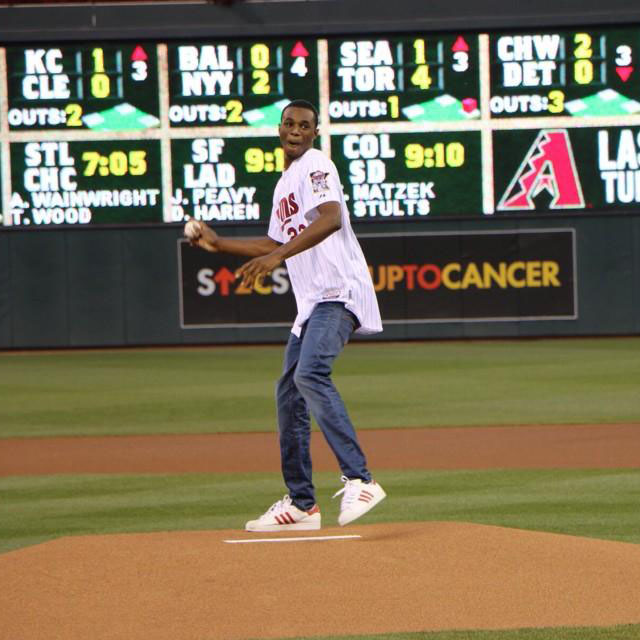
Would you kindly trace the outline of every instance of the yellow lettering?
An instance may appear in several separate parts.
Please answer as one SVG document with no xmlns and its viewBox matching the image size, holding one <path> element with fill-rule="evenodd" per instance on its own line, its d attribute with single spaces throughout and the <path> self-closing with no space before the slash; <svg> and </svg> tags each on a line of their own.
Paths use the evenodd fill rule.
<svg viewBox="0 0 640 640">
<path fill-rule="evenodd" d="M 373 267 L 369 265 L 369 270 L 374 284 L 374 288 L 375 292 L 378 292 L 384 290 L 386 286 L 386 268 L 380 264 L 377 269 L 378 273 L 378 282 L 376 283 L 373 272 Z"/>
<path fill-rule="evenodd" d="M 268 295 L 272 292 L 272 287 L 264 285 L 264 276 L 259 276 L 255 279 L 253 287 L 255 291 L 259 294 L 264 295 Z"/>
<path fill-rule="evenodd" d="M 387 265 L 387 272 L 388 290 L 395 291 L 395 285 L 399 282 L 401 282 L 404 276 L 404 270 L 398 265 Z"/>
<path fill-rule="evenodd" d="M 516 279 L 515 274 L 516 271 L 525 271 L 525 263 L 522 261 L 517 261 L 510 264 L 507 269 L 507 279 L 510 285 L 515 288 L 524 288 L 527 282 L 523 279 Z"/>
<path fill-rule="evenodd" d="M 543 286 L 549 286 L 560 287 L 561 284 L 557 276 L 559 272 L 559 266 L 557 262 L 553 261 L 542 261 L 542 278 Z"/>
<path fill-rule="evenodd" d="M 461 272 L 461 267 L 459 263 L 451 263 L 446 265 L 442 271 L 442 280 L 447 288 L 456 290 L 461 288 L 460 281 L 455 281 L 450 278 L 450 273 L 453 271 Z"/>
<path fill-rule="evenodd" d="M 467 268 L 463 277 L 461 288 L 466 289 L 470 286 L 474 286 L 478 288 L 484 288 L 484 284 L 477 266 L 475 263 L 470 263 Z"/>
<path fill-rule="evenodd" d="M 250 295 L 252 292 L 252 290 L 246 286 L 242 284 L 242 281 L 235 289 L 235 294 L 238 295 Z"/>
<path fill-rule="evenodd" d="M 489 289 L 494 281 L 500 288 L 507 289 L 506 267 L 506 263 L 500 262 L 498 267 L 498 271 L 489 263 L 483 263 L 484 287 Z"/>
<path fill-rule="evenodd" d="M 541 277 L 541 261 L 530 261 L 526 263 L 526 279 L 527 287 L 538 287 L 542 286 Z"/>
</svg>

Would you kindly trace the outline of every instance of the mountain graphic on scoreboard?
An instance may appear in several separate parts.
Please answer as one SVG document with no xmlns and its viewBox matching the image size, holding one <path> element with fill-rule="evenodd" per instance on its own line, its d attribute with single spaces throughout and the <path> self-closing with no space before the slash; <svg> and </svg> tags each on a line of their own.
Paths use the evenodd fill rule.
<svg viewBox="0 0 640 640">
<path fill-rule="evenodd" d="M 159 119 L 152 115 L 146 113 L 127 103 L 123 103 L 112 108 L 103 111 L 85 115 L 82 119 L 85 125 L 90 129 L 96 131 L 121 131 L 142 130 L 159 126 Z"/>
<path fill-rule="evenodd" d="M 477 119 L 480 115 L 476 99 L 472 98 L 467 98 L 461 101 L 454 97 L 448 94 L 443 94 L 437 98 L 417 104 L 407 106 L 402 109 L 403 114 L 411 121 L 415 122 L 428 121 L 453 121 Z"/>
<path fill-rule="evenodd" d="M 261 108 L 246 111 L 243 115 L 244 119 L 249 126 L 260 127 L 276 127 L 280 124 L 282 110 L 289 104 L 290 100 L 284 99 Z"/>
<path fill-rule="evenodd" d="M 640 102 L 629 98 L 612 89 L 606 89 L 587 97 L 566 102 L 565 107 L 571 116 L 582 117 L 615 116 L 619 115 L 624 116 L 635 114 L 640 112 Z"/>
</svg>

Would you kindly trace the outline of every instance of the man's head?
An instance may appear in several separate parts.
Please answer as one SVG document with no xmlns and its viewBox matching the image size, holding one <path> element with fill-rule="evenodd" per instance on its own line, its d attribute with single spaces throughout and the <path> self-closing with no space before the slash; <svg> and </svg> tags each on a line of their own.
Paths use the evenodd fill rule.
<svg viewBox="0 0 640 640">
<path fill-rule="evenodd" d="M 313 146 L 314 141 L 318 134 L 318 112 L 314 105 L 304 100 L 294 100 L 283 109 L 279 131 L 281 143 L 285 153 L 285 167 L 289 166 L 292 161 L 300 157 Z"/>
</svg>

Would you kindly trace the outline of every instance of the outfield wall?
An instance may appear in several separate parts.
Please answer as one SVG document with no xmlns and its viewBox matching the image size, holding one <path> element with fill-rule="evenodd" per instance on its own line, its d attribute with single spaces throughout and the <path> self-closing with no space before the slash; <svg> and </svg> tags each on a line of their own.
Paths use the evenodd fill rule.
<svg viewBox="0 0 640 640">
<path fill-rule="evenodd" d="M 486 220 L 457 222 L 434 220 L 428 236 L 414 236 L 408 223 L 401 231 L 393 226 L 394 236 L 382 224 L 373 239 L 371 226 L 357 229 L 373 269 L 386 322 L 383 339 L 550 336 L 633 334 L 640 332 L 640 216 L 589 216 L 491 221 L 490 230 Z M 215 255 L 198 252 L 204 263 L 189 267 L 180 261 L 180 228 L 80 229 L 31 232 L 8 231 L 0 235 L 0 348 L 18 348 L 188 344 L 284 341 L 293 312 L 286 276 L 262 286 L 261 293 L 243 294 L 215 277 L 221 267 Z M 487 242 L 493 243 L 492 269 L 485 273 Z"/>
<path fill-rule="evenodd" d="M 371 266 L 385 324 L 384 339 L 544 336 L 636 334 L 640 332 L 640 174 L 640 112 L 579 123 L 580 118 L 514 119 L 515 126 L 470 127 L 460 139 L 424 129 L 419 140 L 426 164 L 437 147 L 465 145 L 468 173 L 460 159 L 441 169 L 433 211 L 419 223 L 399 221 L 354 224 Z M 89 228 L 20 228 L 22 201 L 13 197 L 23 175 L 33 175 L 34 154 L 22 149 L 28 141 L 40 143 L 39 131 L 11 130 L 5 117 L 0 126 L 0 159 L 4 225 L 0 232 L 0 349 L 284 341 L 294 312 L 287 276 L 283 268 L 251 294 L 237 288 L 230 275 L 236 263 L 227 258 L 193 251 L 180 242 L 182 225 L 165 210 L 163 220 L 135 226 L 111 220 Z M 322 0 L 303 2 L 288 0 L 264 3 L 202 4 L 35 6 L 0 7 L 0 65 L 15 82 L 16 56 L 8 48 L 54 43 L 161 40 L 290 37 L 346 37 L 385 34 L 490 31 L 498 36 L 510 30 L 567 30 L 567 65 L 573 84 L 567 90 L 569 99 L 582 96 L 575 83 L 592 81 L 577 73 L 578 66 L 605 74 L 608 88 L 620 88 L 618 98 L 637 97 L 639 7 L 635 0 L 585 0 L 579 4 L 549 0 L 532 3 L 433 0 L 426 11 L 418 0 Z M 541 150 L 537 132 L 555 133 L 579 167 L 543 173 L 524 195 L 545 201 L 535 207 L 509 204 L 534 149 Z M 71 143 L 56 150 L 61 163 L 68 153 L 94 152 L 88 130 L 60 136 Z M 343 180 L 348 174 L 345 151 L 351 130 L 343 125 L 331 143 Z M 399 125 L 391 138 L 400 159 L 410 143 L 415 148 L 414 130 Z M 407 157 L 388 164 L 389 182 L 413 181 Z M 555 200 L 572 185 L 572 176 L 584 189 L 560 216 Z M 223 233 L 261 234 L 265 225 L 225 226 Z M 614 184 L 613 169 L 617 182 L 635 193 L 616 198 L 604 191 Z M 492 172 L 473 171 L 480 143 Z M 47 83 L 50 79 L 37 49 L 30 62 Z M 591 48 L 577 28 L 604 34 Z M 165 137 L 161 152 L 166 156 L 174 141 L 177 158 L 183 142 Z M 0 111 L 6 110 L 11 92 L 0 85 Z M 190 160 L 187 155 L 174 166 L 176 181 Z M 275 173 L 249 176 L 259 188 Z M 128 178 L 99 178 L 116 188 Z M 453 200 L 452 210 L 437 211 L 440 201 Z M 637 108 L 640 100 L 622 101 L 618 108 Z M 589 95 L 589 109 L 607 106 Z M 241 167 L 239 146 L 230 161 Z M 154 147 L 142 134 L 136 145 Z M 60 63 L 53 49 L 52 75 Z M 545 74 L 545 55 L 535 73 Z M 484 59 L 488 60 L 490 40 L 485 39 Z M 164 173 L 154 165 L 150 178 Z M 502 87 L 496 94 L 514 97 Z M 520 93 L 536 93 L 533 85 Z"/>
</svg>

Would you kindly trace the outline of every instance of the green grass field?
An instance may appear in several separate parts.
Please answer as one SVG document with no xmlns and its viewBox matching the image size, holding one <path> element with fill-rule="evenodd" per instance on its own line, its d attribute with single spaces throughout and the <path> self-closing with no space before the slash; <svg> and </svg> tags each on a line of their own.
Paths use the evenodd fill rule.
<svg viewBox="0 0 640 640">
<path fill-rule="evenodd" d="M 336 366 L 335 377 L 358 428 L 640 422 L 640 338 L 358 344 L 348 347 Z M 273 387 L 280 370 L 282 346 L 0 354 L 0 447 L 3 437 L 274 431 Z M 188 474 L 180 475 L 45 476 L 0 478 L 0 553 L 67 535 L 238 528 L 285 492 L 278 474 Z M 409 471 L 400 469 L 375 474 L 393 497 L 367 516 L 366 522 L 450 520 L 538 530 L 640 544 L 640 469 L 572 470 Z M 589 629 L 539 629 L 379 635 L 353 638 L 347 640 L 639 640 L 640 625 Z M 326 525 L 335 523 L 339 503 L 329 498 L 338 486 L 338 474 L 318 473 L 314 475 Z"/>
<path fill-rule="evenodd" d="M 358 429 L 375 428 L 628 422 L 640 419 L 640 338 L 358 344 L 349 346 L 336 364 L 335 378 Z M 20 355 L 0 355 L 0 436 L 103 435 L 272 431 L 274 427 L 273 389 L 281 368 L 282 346 L 232 348 L 37 353 Z"/>
<path fill-rule="evenodd" d="M 50 476 L 0 478 L 0 552 L 66 535 L 183 530 L 242 529 L 246 520 L 254 517 L 286 491 L 278 474 L 185 474 L 181 475 Z M 640 543 L 640 469 L 623 470 L 457 471 L 380 471 L 375 475 L 393 498 L 369 514 L 363 522 L 462 521 Z M 339 486 L 338 473 L 314 473 L 325 525 L 336 525 L 339 505 L 331 496 Z"/>
</svg>

